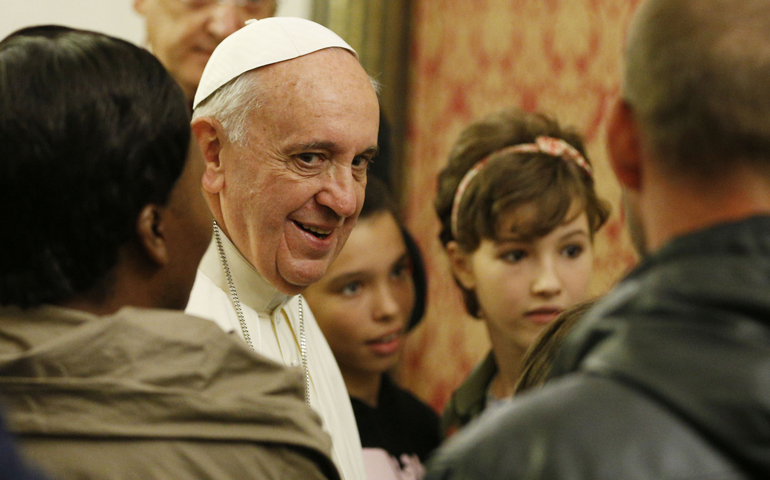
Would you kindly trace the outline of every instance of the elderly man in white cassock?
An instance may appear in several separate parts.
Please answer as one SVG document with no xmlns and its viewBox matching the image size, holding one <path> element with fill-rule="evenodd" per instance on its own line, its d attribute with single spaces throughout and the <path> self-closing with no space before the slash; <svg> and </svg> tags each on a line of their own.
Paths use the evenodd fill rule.
<svg viewBox="0 0 770 480">
<path fill-rule="evenodd" d="M 202 186 L 214 219 L 214 238 L 199 267 L 187 312 L 216 321 L 225 330 L 237 332 L 252 349 L 282 364 L 304 369 L 308 402 L 320 415 L 333 441 L 333 457 L 345 480 L 365 479 L 359 435 L 345 385 L 329 346 L 301 294 L 305 288 L 322 277 L 345 243 L 363 204 L 368 164 L 377 152 L 379 109 L 376 93 L 354 50 L 333 32 L 311 21 L 293 18 L 270 18 L 252 22 L 223 41 L 215 50 L 204 71 L 195 99 L 192 127 L 206 162 Z"/>
</svg>

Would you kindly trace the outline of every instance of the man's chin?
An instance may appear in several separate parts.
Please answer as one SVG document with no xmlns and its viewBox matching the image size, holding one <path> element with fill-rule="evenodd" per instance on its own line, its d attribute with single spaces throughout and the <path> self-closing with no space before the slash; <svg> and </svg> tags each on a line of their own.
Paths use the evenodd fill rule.
<svg viewBox="0 0 770 480">
<path fill-rule="evenodd" d="M 283 293 L 291 295 L 300 294 L 309 286 L 319 281 L 325 274 L 329 266 L 328 262 L 318 262 L 320 265 L 314 265 L 310 269 L 308 265 L 303 268 L 296 268 L 278 269 L 277 274 L 278 277 L 275 282 L 271 281 L 276 288 Z"/>
</svg>

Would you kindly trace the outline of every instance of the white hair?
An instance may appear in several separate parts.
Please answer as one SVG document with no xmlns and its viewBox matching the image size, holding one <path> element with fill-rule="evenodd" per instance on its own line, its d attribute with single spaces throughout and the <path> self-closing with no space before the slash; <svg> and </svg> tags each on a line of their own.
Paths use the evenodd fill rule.
<svg viewBox="0 0 770 480">
<path fill-rule="evenodd" d="M 248 140 L 246 134 L 249 125 L 251 114 L 259 105 L 261 97 L 261 83 L 258 78 L 260 74 L 259 68 L 242 74 L 221 87 L 205 100 L 193 111 L 192 118 L 211 117 L 219 121 L 223 128 L 228 141 L 237 144 L 246 145 Z"/>
</svg>

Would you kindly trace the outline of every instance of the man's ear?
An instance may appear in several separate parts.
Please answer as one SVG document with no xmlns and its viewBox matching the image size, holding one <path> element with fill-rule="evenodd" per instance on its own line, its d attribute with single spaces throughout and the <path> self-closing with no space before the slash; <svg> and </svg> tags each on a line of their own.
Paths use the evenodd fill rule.
<svg viewBox="0 0 770 480">
<path fill-rule="evenodd" d="M 614 173 L 622 187 L 638 192 L 642 188 L 641 146 L 639 126 L 632 109 L 624 100 L 618 99 L 612 109 L 608 123 L 607 132 L 607 146 L 609 154 L 609 160 Z"/>
<path fill-rule="evenodd" d="M 200 117 L 192 120 L 192 129 L 205 162 L 205 168 L 202 180 L 203 189 L 207 192 L 213 194 L 218 194 L 224 186 L 224 169 L 220 157 L 224 135 L 224 131 L 220 123 L 212 117 Z"/>
<path fill-rule="evenodd" d="M 460 284 L 467 290 L 475 290 L 475 276 L 472 267 L 472 261 L 469 254 L 463 251 L 456 241 L 450 241 L 446 246 L 447 253 L 450 261 L 450 266 L 455 277 Z"/>
<path fill-rule="evenodd" d="M 164 212 L 162 208 L 156 205 L 148 204 L 141 211 L 137 220 L 136 231 L 138 240 L 142 249 L 149 259 L 159 267 L 165 266 L 169 260 L 169 254 L 166 243 L 163 219 Z"/>
</svg>

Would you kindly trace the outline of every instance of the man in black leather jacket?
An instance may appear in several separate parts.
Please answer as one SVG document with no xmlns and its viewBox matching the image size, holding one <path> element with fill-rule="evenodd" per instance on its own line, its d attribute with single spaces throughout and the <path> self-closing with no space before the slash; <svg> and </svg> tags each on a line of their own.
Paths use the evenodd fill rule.
<svg viewBox="0 0 770 480">
<path fill-rule="evenodd" d="M 647 0 L 635 15 L 627 41 L 622 99 L 614 107 L 608 133 L 610 161 L 623 190 L 632 233 L 645 256 L 641 264 L 595 308 L 567 338 L 553 368 L 550 381 L 543 389 L 520 397 L 469 426 L 433 457 L 427 479 L 770 479 L 770 88 L 770 3 L 765 0 Z"/>
</svg>

